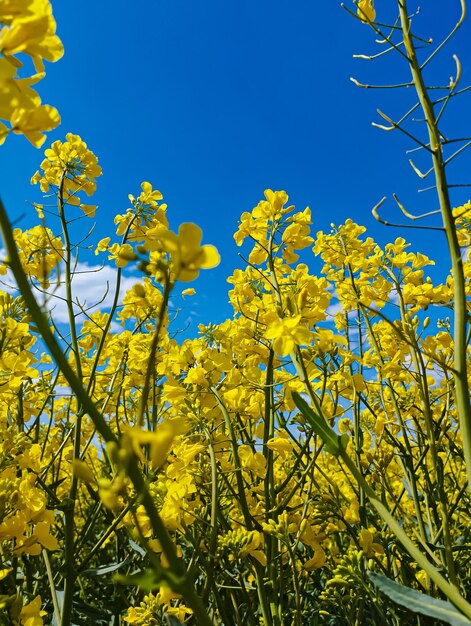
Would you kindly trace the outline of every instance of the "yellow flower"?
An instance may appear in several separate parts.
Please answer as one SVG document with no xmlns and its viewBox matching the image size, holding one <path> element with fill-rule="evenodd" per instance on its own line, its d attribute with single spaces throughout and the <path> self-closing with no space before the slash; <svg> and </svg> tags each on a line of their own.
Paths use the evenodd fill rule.
<svg viewBox="0 0 471 626">
<path fill-rule="evenodd" d="M 357 7 L 357 13 L 360 18 L 362 22 L 374 22 L 376 17 L 376 13 L 374 7 L 374 0 L 359 0 Z"/>
<path fill-rule="evenodd" d="M 95 205 L 80 204 L 80 209 L 84 212 L 87 217 L 94 217 L 96 212 L 97 206 Z"/>
<path fill-rule="evenodd" d="M 151 593 L 145 596 L 143 600 L 138 607 L 129 607 L 127 615 L 124 620 L 129 623 L 138 626 L 146 626 L 156 623 L 154 617 L 159 607 L 159 599 Z"/>
<path fill-rule="evenodd" d="M 123 486 L 119 478 L 112 482 L 109 479 L 103 478 L 98 481 L 98 490 L 100 499 L 105 507 L 111 510 L 119 510 L 123 504 L 123 500 L 120 494 L 121 487 Z"/>
<path fill-rule="evenodd" d="M 0 581 L 7 577 L 9 574 L 9 573 L 13 571 L 13 569 L 11 568 L 5 568 L 0 570 Z"/>
<path fill-rule="evenodd" d="M 79 479 L 89 483 L 95 483 L 95 477 L 92 471 L 86 462 L 78 459 L 74 459 L 72 463 L 73 473 Z"/>
<path fill-rule="evenodd" d="M 248 531 L 246 540 L 243 544 L 238 554 L 240 557 L 244 557 L 250 555 L 257 559 L 258 562 L 262 565 L 266 565 L 267 561 L 266 556 L 262 550 L 264 543 L 264 538 L 263 533 L 253 530 L 249 532 Z"/>
<path fill-rule="evenodd" d="M 160 236 L 160 242 L 164 250 L 171 255 L 173 263 L 173 270 L 177 279 L 183 282 L 189 282 L 197 278 L 200 269 L 210 269 L 215 267 L 220 263 L 220 259 L 217 249 L 211 245 L 205 245 L 201 246 L 202 232 L 198 226 L 192 223 L 182 223 L 179 228 L 178 235 L 169 230 L 164 232 Z"/>
<path fill-rule="evenodd" d="M 41 521 L 35 525 L 34 531 L 34 535 L 42 546 L 48 550 L 57 550 L 59 546 L 57 539 L 50 532 L 50 523 L 47 521 Z"/>
<path fill-rule="evenodd" d="M 32 184 L 39 183 L 42 192 L 47 193 L 51 186 L 57 188 L 61 186 L 64 199 L 68 204 L 79 206 L 80 202 L 79 193 L 83 191 L 89 196 L 93 194 L 96 188 L 96 178 L 101 175 L 102 171 L 97 158 L 92 151 L 88 149 L 87 144 L 77 135 L 67 133 L 65 142 L 57 140 L 44 152 L 45 158 L 41 164 L 42 173 L 39 169 L 30 180 Z M 92 212 L 93 208 L 89 205 L 83 205 L 85 212 Z"/>
<path fill-rule="evenodd" d="M 153 431 L 142 430 L 140 427 L 134 427 L 127 430 L 123 436 L 123 447 L 128 450 L 133 452 L 144 462 L 144 457 L 142 453 L 141 446 L 150 444 L 150 454 L 152 465 L 156 469 L 162 466 L 165 462 L 175 437 L 187 431 L 188 425 L 185 418 L 166 419 Z"/>
<path fill-rule="evenodd" d="M 145 181 L 141 183 L 141 187 L 142 191 L 137 200 L 141 203 L 146 205 L 151 204 L 155 204 L 158 200 L 162 200 L 163 196 L 159 190 L 153 190 L 151 183 Z M 131 195 L 130 198 L 132 202 L 133 198 Z"/>
<path fill-rule="evenodd" d="M 371 557 L 377 554 L 384 554 L 384 549 L 381 544 L 374 542 L 374 535 L 371 531 L 366 529 L 361 529 L 359 537 L 359 543 L 366 557 Z"/>
<path fill-rule="evenodd" d="M 304 563 L 303 567 L 308 571 L 312 571 L 313 570 L 318 569 L 324 566 L 326 562 L 326 556 L 324 550 L 319 546 L 315 551 L 313 557 Z"/>
<path fill-rule="evenodd" d="M 61 240 L 53 235 L 51 230 L 42 226 L 37 226 L 25 231 L 16 228 L 13 233 L 23 267 L 30 276 L 36 278 L 41 282 L 43 287 L 47 287 L 52 270 L 58 265 L 62 259 L 62 252 L 63 246 Z"/>
<path fill-rule="evenodd" d="M 109 237 L 105 237 L 107 238 L 104 238 L 99 241 L 95 250 L 95 255 L 99 255 L 99 252 L 103 252 L 108 250 L 110 241 L 112 239 Z"/>
<path fill-rule="evenodd" d="M 46 502 L 44 494 L 41 490 L 34 487 L 32 483 L 35 479 L 34 474 L 28 474 L 26 478 L 21 481 L 19 488 L 19 492 L 21 496 L 21 501 L 24 507 L 28 509 L 34 515 L 36 515 L 44 510 L 46 506 Z"/>
<path fill-rule="evenodd" d="M 275 321 L 270 324 L 265 332 L 265 338 L 273 340 L 273 350 L 281 356 L 285 356 L 292 352 L 296 345 L 307 344 L 311 342 L 311 334 L 307 328 L 301 324 L 301 316 L 299 315 L 293 317 L 280 319 Z"/>
<path fill-rule="evenodd" d="M 267 562 L 266 556 L 263 551 L 264 543 L 264 533 L 254 530 L 249 531 L 243 527 L 239 527 L 234 530 L 230 530 L 224 535 L 219 537 L 219 544 L 223 550 L 229 550 L 239 558 L 243 558 L 249 555 L 255 558 L 261 565 L 265 566 Z"/>
<path fill-rule="evenodd" d="M 0 525 L 0 539 L 9 539 L 14 537 L 18 540 L 20 540 L 24 533 L 26 528 L 27 522 L 26 517 L 24 513 L 20 511 L 16 511 L 16 514 L 12 516 L 3 519 L 2 523 Z"/>
<path fill-rule="evenodd" d="M 38 595 L 29 603 L 23 606 L 20 613 L 20 624 L 23 626 L 43 626 L 43 621 L 42 616 L 46 615 L 45 611 L 41 610 L 41 597 Z"/>
<path fill-rule="evenodd" d="M 9 130 L 6 125 L 0 122 L 0 145 L 2 145 L 6 139 L 7 136 L 10 131 Z"/>
<path fill-rule="evenodd" d="M 131 245 L 126 243 L 122 245 L 115 243 L 109 249 L 109 253 L 108 259 L 114 259 L 117 267 L 122 268 L 126 266 L 130 262 L 128 261 L 136 260 L 137 256 L 133 249 Z M 99 245 L 104 241 L 102 240 Z"/>
<path fill-rule="evenodd" d="M 261 478 L 265 478 L 266 472 L 266 460 L 263 454 L 259 452 L 254 452 L 250 446 L 244 444 L 240 446 L 238 451 L 242 466 L 254 472 L 257 476 Z"/>
<path fill-rule="evenodd" d="M 57 109 L 49 105 L 44 105 L 32 109 L 28 108 L 19 108 L 14 110 L 10 122 L 14 133 L 18 134 L 22 134 L 36 147 L 41 147 L 45 140 L 46 136 L 44 132 L 56 128 L 60 122 L 60 117 Z"/>
<path fill-rule="evenodd" d="M 42 70 L 42 58 L 54 62 L 61 58 L 64 51 L 62 43 L 55 33 L 56 24 L 52 14 L 52 9 L 49 2 L 37 2 L 35 13 L 28 15 L 22 15 L 13 19 L 10 27 L 4 27 L 0 33 L 0 50 L 5 54 L 11 55 L 22 52 L 31 56 L 38 68 Z"/>
<path fill-rule="evenodd" d="M 279 453 L 284 457 L 288 453 L 292 452 L 292 443 L 287 433 L 281 430 L 278 436 L 267 441 L 266 446 L 271 450 L 275 451 Z"/>
<path fill-rule="evenodd" d="M 16 68 L 5 57 L 0 60 L 0 118 L 9 120 L 14 109 L 23 107 L 26 108 L 33 108 L 40 105 L 41 102 L 38 94 L 31 86 L 39 81 L 45 74 L 39 73 L 27 78 L 18 78 L 16 74 Z"/>
<path fill-rule="evenodd" d="M 471 202 L 469 201 L 463 205 L 453 209 L 453 214 L 457 231 L 458 239 L 460 246 L 467 247 L 471 246 Z"/>
</svg>

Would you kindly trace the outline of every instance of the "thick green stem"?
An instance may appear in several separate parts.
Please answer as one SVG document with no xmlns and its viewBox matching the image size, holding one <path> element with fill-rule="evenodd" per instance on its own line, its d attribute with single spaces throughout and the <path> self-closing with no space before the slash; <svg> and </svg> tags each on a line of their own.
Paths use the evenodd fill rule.
<svg viewBox="0 0 471 626">
<path fill-rule="evenodd" d="M 264 446 L 263 451 L 266 459 L 265 494 L 266 522 L 274 517 L 273 512 L 276 502 L 274 467 L 274 458 L 273 451 L 265 444 L 275 436 L 275 411 L 273 405 L 273 372 L 274 352 L 270 347 L 266 371 L 265 386 L 264 393 L 265 399 L 264 434 L 263 442 Z M 278 539 L 274 537 L 267 535 L 265 539 L 268 570 L 268 574 L 270 581 L 270 607 L 274 626 L 280 626 L 280 619 L 278 613 L 278 608 L 281 603 L 279 587 L 279 577 L 278 566 L 279 560 Z"/>
<path fill-rule="evenodd" d="M 471 409 L 467 371 L 467 310 L 463 262 L 449 195 L 449 191 L 438 124 L 433 105 L 423 78 L 421 67 L 417 58 L 407 8 L 407 0 L 398 0 L 399 11 L 405 46 L 414 84 L 425 118 L 427 125 L 438 199 L 450 255 L 453 275 L 454 299 L 454 376 L 456 403 L 464 454 L 468 476 L 471 476 Z M 471 480 L 468 484 L 471 490 Z"/>
</svg>

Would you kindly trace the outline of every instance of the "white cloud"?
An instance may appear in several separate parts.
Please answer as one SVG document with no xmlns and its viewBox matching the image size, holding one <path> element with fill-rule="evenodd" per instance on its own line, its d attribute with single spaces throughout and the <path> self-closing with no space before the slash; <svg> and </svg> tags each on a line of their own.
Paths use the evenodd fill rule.
<svg viewBox="0 0 471 626">
<path fill-rule="evenodd" d="M 117 268 L 107 266 L 92 265 L 85 263 L 77 263 L 72 281 L 72 297 L 74 304 L 74 312 L 79 316 L 83 316 L 82 309 L 89 314 L 95 310 L 108 311 L 112 305 L 115 295 Z M 63 273 L 59 285 L 52 284 L 47 293 L 47 308 L 52 314 L 53 319 L 58 323 L 68 323 L 68 316 L 66 300 L 66 286 L 63 280 Z M 127 290 L 131 288 L 135 283 L 139 282 L 139 278 L 122 274 L 120 290 L 120 301 Z"/>
<path fill-rule="evenodd" d="M 72 284 L 72 295 L 74 312 L 78 322 L 82 322 L 85 318 L 83 310 L 88 314 L 99 310 L 104 312 L 109 311 L 114 301 L 117 276 L 117 268 L 106 265 L 102 266 L 79 262 L 75 268 Z M 58 283 L 52 282 L 49 288 L 45 291 L 36 290 L 35 294 L 39 304 L 44 305 L 46 310 L 50 312 L 55 324 L 68 324 L 68 313 L 66 299 L 65 273 L 62 266 L 59 276 Z M 125 292 L 141 279 L 137 276 L 130 276 L 122 273 L 121 279 L 119 303 L 121 303 Z M 12 276 L 10 272 L 3 278 L 0 288 L 9 293 L 14 294 L 17 290 Z M 123 328 L 118 324 L 113 323 L 113 331 L 118 331 Z M 0 259 L 5 252 L 0 249 Z"/>
</svg>

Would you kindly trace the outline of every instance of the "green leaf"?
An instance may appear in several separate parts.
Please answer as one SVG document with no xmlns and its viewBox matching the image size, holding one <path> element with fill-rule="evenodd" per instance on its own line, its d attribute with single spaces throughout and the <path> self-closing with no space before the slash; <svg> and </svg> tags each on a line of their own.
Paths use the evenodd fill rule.
<svg viewBox="0 0 471 626">
<path fill-rule="evenodd" d="M 127 564 L 134 559 L 132 554 L 127 557 L 121 562 L 117 563 L 113 563 L 102 567 L 86 569 L 79 574 L 80 576 L 91 577 L 106 575 L 115 571 Z"/>
<path fill-rule="evenodd" d="M 437 599 L 399 584 L 380 574 L 372 573 L 369 576 L 374 585 L 394 602 L 414 613 L 419 613 L 437 619 L 441 620 L 453 626 L 471 626 L 471 621 L 455 608 L 450 602 Z"/>
<path fill-rule="evenodd" d="M 146 557 L 146 553 L 144 549 L 131 539 L 130 538 L 129 543 L 130 547 L 135 551 L 142 557 Z"/>
<path fill-rule="evenodd" d="M 136 586 L 145 591 L 150 592 L 158 588 L 162 585 L 162 576 L 157 574 L 154 570 L 146 570 L 128 575 L 115 574 L 113 577 L 113 582 L 125 585 Z"/>
<path fill-rule="evenodd" d="M 349 439 L 348 435 L 344 434 L 340 436 L 332 429 L 325 418 L 314 411 L 301 396 L 298 392 L 292 391 L 292 397 L 294 402 L 301 413 L 313 430 L 322 440 L 327 451 L 335 456 L 339 456 L 341 452 L 345 449 L 348 443 Z"/>
</svg>

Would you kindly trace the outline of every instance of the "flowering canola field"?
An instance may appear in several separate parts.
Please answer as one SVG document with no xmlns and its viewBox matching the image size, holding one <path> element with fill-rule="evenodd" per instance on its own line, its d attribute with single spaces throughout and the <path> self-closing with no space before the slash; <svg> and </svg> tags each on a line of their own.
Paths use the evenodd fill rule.
<svg viewBox="0 0 471 626">
<path fill-rule="evenodd" d="M 174 292 L 189 298 L 195 293 L 190 282 L 219 263 L 219 253 L 194 223 L 171 225 L 171 211 L 151 181 L 129 196 L 130 208 L 114 217 L 115 231 L 99 242 L 88 240 L 101 262 L 117 269 L 112 308 L 88 310 L 74 298 L 74 279 L 82 250 L 83 225 L 96 215 L 92 198 L 101 172 L 99 160 L 81 137 L 70 133 L 47 148 L 32 181 L 44 195 L 44 204 L 36 204 L 37 226 L 24 230 L 12 227 L 4 207 L 0 207 L 5 252 L 0 273 L 8 282 L 13 275 L 19 288 L 0 293 L 0 624 L 24 626 L 97 624 L 267 626 L 471 623 L 470 501 L 468 483 L 471 455 L 469 342 L 471 203 L 453 208 L 440 198 L 444 230 L 450 250 L 450 272 L 442 284 L 434 284 L 428 272 L 434 260 L 399 237 L 382 248 L 351 218 L 328 232 L 312 232 L 311 210 L 294 208 L 285 191 L 267 190 L 253 209 L 242 213 L 234 240 L 243 250 L 248 263 L 228 278 L 233 316 L 221 324 L 200 325 L 197 337 L 179 340 L 170 306 Z M 38 149 L 61 120 L 55 108 L 42 104 L 35 87 L 44 76 L 44 61 L 56 62 L 63 52 L 49 0 L 0 0 L 0 143 L 22 134 Z M 378 30 L 373 2 L 360 0 L 353 13 L 363 25 Z M 61 284 L 69 323 L 59 324 L 47 304 Z M 398 2 L 404 46 L 414 72 L 413 52 L 404 2 Z M 430 149 L 438 182 L 444 172 L 430 119 Z M 120 297 L 120 284 L 130 268 L 140 270 L 134 285 Z M 314 275 L 306 264 L 311 254 L 322 260 L 322 270 Z M 21 67 L 27 58 L 37 72 L 25 78 Z"/>
</svg>

